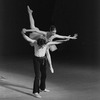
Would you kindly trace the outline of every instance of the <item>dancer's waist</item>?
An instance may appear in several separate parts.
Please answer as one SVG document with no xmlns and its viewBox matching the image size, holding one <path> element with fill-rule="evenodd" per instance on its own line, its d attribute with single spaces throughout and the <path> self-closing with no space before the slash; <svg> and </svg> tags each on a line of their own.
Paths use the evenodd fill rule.
<svg viewBox="0 0 100 100">
<path fill-rule="evenodd" d="M 35 58 L 40 59 L 46 59 L 46 56 L 43 56 L 39 57 L 41 56 L 36 56 L 34 55 Z"/>
</svg>

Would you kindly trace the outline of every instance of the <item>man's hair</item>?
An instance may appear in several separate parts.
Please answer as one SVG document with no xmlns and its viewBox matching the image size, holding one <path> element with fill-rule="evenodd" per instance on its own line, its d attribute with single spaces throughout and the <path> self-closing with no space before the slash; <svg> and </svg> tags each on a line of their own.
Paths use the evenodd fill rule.
<svg viewBox="0 0 100 100">
<path fill-rule="evenodd" d="M 44 46 L 42 45 L 46 44 L 46 39 L 44 38 L 38 38 L 37 40 L 37 44 L 40 46 Z"/>
</svg>

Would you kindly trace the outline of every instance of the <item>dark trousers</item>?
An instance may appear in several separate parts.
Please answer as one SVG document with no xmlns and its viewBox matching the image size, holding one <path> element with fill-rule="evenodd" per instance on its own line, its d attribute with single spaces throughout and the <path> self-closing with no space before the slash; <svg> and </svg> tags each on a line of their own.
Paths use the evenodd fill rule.
<svg viewBox="0 0 100 100">
<path fill-rule="evenodd" d="M 33 61 L 34 67 L 35 76 L 33 88 L 33 93 L 37 93 L 35 92 L 39 93 L 39 89 L 44 90 L 46 87 L 45 80 L 46 82 L 46 64 L 47 60 L 46 57 L 37 57 L 35 55 L 33 60 L 35 61 Z"/>
</svg>

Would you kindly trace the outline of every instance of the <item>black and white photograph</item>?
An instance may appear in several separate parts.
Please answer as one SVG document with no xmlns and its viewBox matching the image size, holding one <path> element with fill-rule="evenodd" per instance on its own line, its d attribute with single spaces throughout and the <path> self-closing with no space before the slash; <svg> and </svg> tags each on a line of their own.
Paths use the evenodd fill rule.
<svg viewBox="0 0 100 100">
<path fill-rule="evenodd" d="M 100 0 L 0 0 L 0 100 L 59 100 L 100 100 L 100 38 Z"/>
</svg>

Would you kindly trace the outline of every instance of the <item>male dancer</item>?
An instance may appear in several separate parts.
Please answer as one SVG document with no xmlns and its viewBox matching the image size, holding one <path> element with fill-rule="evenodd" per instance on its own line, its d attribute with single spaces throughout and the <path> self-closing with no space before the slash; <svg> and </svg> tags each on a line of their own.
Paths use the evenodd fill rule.
<svg viewBox="0 0 100 100">
<path fill-rule="evenodd" d="M 42 37 L 40 37 L 36 40 L 32 39 L 26 35 L 22 32 L 22 34 L 25 39 L 26 40 L 31 43 L 33 44 L 34 48 L 34 68 L 35 76 L 33 89 L 33 93 L 35 97 L 40 98 L 42 97 L 39 95 L 40 90 L 43 91 L 48 92 L 50 91 L 46 89 L 46 83 L 45 85 L 46 77 L 46 62 L 48 58 L 48 62 L 49 61 L 48 56 L 49 56 L 49 52 L 48 52 L 50 45 L 60 44 L 63 42 L 61 41 L 66 41 L 70 40 L 68 39 L 60 41 L 51 41 L 47 42 L 46 40 L 47 39 L 41 36 Z M 51 62 L 48 63 L 50 64 L 50 69 L 52 73 L 54 72 L 52 66 Z M 40 71 L 41 73 L 41 79 L 40 76 Z"/>
</svg>

